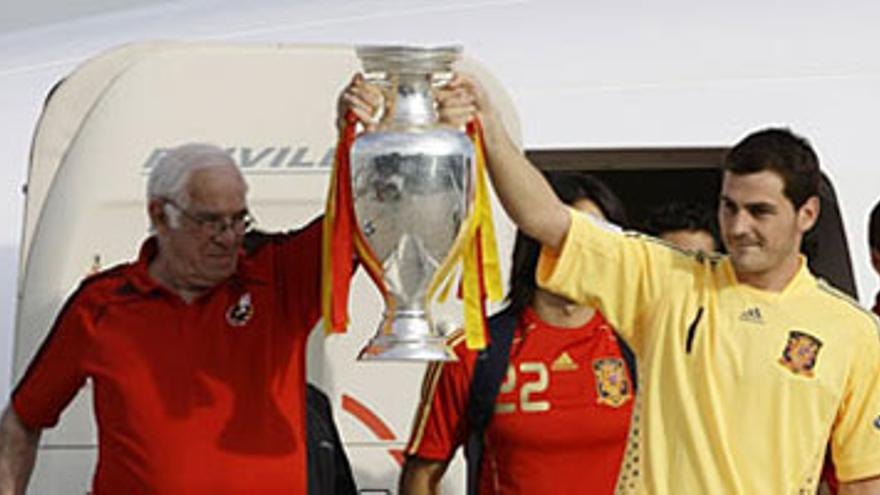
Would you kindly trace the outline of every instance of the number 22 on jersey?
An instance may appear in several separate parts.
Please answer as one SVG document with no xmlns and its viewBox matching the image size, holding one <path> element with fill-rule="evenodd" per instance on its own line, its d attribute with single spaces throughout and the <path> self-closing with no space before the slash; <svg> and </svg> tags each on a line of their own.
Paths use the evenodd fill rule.
<svg viewBox="0 0 880 495">
<path fill-rule="evenodd" d="M 550 401 L 534 399 L 534 395 L 544 392 L 549 388 L 550 378 L 547 365 L 539 361 L 528 361 L 520 363 L 516 367 L 512 363 L 508 367 L 505 379 L 501 385 L 499 395 L 512 393 L 520 383 L 518 398 L 510 402 L 498 400 L 495 405 L 495 412 L 501 414 L 514 412 L 518 409 L 523 412 L 543 412 L 551 409 Z"/>
</svg>

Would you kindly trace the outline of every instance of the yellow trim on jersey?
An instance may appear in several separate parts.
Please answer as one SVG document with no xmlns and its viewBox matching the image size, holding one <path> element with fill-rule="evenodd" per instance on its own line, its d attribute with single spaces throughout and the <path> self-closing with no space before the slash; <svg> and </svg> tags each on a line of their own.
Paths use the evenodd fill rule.
<svg viewBox="0 0 880 495">
<path fill-rule="evenodd" d="M 413 421 L 413 430 L 410 436 L 411 440 L 406 450 L 406 455 L 415 455 L 420 447 L 424 434 L 428 419 L 430 415 L 433 397 L 442 372 L 443 362 L 432 362 L 427 367 L 423 381 L 421 399 Z"/>
<path fill-rule="evenodd" d="M 413 421 L 413 428 L 410 436 L 411 440 L 405 452 L 409 455 L 415 455 L 420 446 L 431 410 L 433 400 L 440 377 L 442 373 L 444 362 L 431 362 L 426 369 L 422 385 L 420 397 L 420 402 L 417 408 Z M 459 344 L 467 338 L 464 329 L 458 329 L 450 334 L 446 341 L 446 345 L 452 350 Z"/>
</svg>

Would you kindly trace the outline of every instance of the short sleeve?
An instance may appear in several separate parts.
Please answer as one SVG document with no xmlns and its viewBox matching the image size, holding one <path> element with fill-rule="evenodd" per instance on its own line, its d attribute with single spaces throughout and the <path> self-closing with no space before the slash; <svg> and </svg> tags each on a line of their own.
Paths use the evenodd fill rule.
<svg viewBox="0 0 880 495">
<path fill-rule="evenodd" d="M 558 254 L 545 246 L 542 250 L 536 270 L 536 278 L 539 286 L 577 302 L 599 308 L 622 337 L 630 344 L 634 351 L 639 352 L 640 332 L 652 326 L 642 321 L 642 316 L 657 309 L 662 298 L 683 299 L 692 296 L 703 297 L 708 269 L 711 264 L 706 257 L 679 249 L 661 240 L 634 232 L 624 232 L 618 227 L 571 208 L 571 226 Z"/>
<path fill-rule="evenodd" d="M 431 363 L 426 370 L 422 388 L 422 397 L 416 413 L 406 454 L 432 460 L 446 460 L 452 457 L 455 451 L 464 441 L 466 429 L 466 408 L 471 374 L 464 354 L 465 350 L 463 340 L 456 348 L 456 352 L 459 356 L 459 362 L 439 362 Z"/>
<path fill-rule="evenodd" d="M 880 337 L 875 333 L 858 346 L 857 354 L 853 362 L 841 406 L 833 428 L 831 441 L 832 455 L 840 481 L 854 481 L 880 475 Z"/>
<path fill-rule="evenodd" d="M 287 235 L 288 237 L 282 244 L 280 265 L 283 269 L 284 285 L 288 292 L 286 299 L 294 310 L 293 315 L 300 319 L 304 328 L 312 329 L 320 318 L 321 293 L 322 233 L 323 217 L 318 217 L 303 228 Z"/>
<path fill-rule="evenodd" d="M 537 283 L 546 289 L 583 304 L 599 307 L 611 323 L 626 340 L 631 341 L 639 311 L 653 302 L 661 291 L 664 263 L 668 264 L 672 250 L 664 246 L 624 234 L 617 227 L 571 209 L 571 226 L 560 251 L 556 253 L 545 247 L 541 253 L 536 273 Z"/>
<path fill-rule="evenodd" d="M 25 425 L 32 429 L 52 427 L 57 423 L 61 414 L 85 382 L 86 376 L 83 365 L 88 344 L 87 339 L 88 313 L 79 303 L 76 294 L 66 305 L 57 318 L 50 332 L 13 392 L 11 404 L 15 411 Z"/>
</svg>

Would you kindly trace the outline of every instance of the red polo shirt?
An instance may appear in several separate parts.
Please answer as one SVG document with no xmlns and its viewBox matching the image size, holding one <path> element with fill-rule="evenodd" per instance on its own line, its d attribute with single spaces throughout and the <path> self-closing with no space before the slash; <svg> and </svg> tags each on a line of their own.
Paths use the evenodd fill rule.
<svg viewBox="0 0 880 495">
<path fill-rule="evenodd" d="M 88 378 L 93 382 L 95 414 L 98 428 L 98 462 L 93 481 L 93 494 L 289 494 L 306 492 L 305 397 L 305 344 L 310 330 L 319 320 L 321 221 L 317 220 L 302 230 L 287 234 L 248 234 L 237 272 L 226 281 L 189 304 L 154 281 L 147 272 L 148 264 L 157 251 L 156 239 L 147 239 L 136 262 L 125 264 L 87 279 L 67 302 L 47 338 L 13 394 L 12 405 L 24 424 L 35 429 L 55 426 L 59 416 Z"/>
</svg>

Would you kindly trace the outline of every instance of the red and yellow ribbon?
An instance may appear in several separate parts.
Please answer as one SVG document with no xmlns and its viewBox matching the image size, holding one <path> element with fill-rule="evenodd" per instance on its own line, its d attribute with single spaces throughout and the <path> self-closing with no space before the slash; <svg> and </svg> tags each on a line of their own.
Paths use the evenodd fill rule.
<svg viewBox="0 0 880 495">
<path fill-rule="evenodd" d="M 487 342 L 485 302 L 487 298 L 493 301 L 500 301 L 503 297 L 500 269 L 486 170 L 482 128 L 478 119 L 468 124 L 467 132 L 474 144 L 476 157 L 473 208 L 466 223 L 447 258 L 438 270 L 429 289 L 430 299 L 442 285 L 438 300 L 445 300 L 453 282 L 457 266 L 461 264 L 460 290 L 459 294 L 463 301 L 464 321 L 466 344 L 469 349 L 483 349 Z"/>
<path fill-rule="evenodd" d="M 346 116 L 345 126 L 340 134 L 335 153 L 335 161 L 330 180 L 326 203 L 322 236 L 322 314 L 326 333 L 340 333 L 346 330 L 348 323 L 348 297 L 350 289 L 350 280 L 353 269 L 353 258 L 356 252 L 370 277 L 381 291 L 387 305 L 393 304 L 382 281 L 382 268 L 362 234 L 355 224 L 350 161 L 350 150 L 354 141 L 357 119 L 350 111 Z"/>
</svg>

